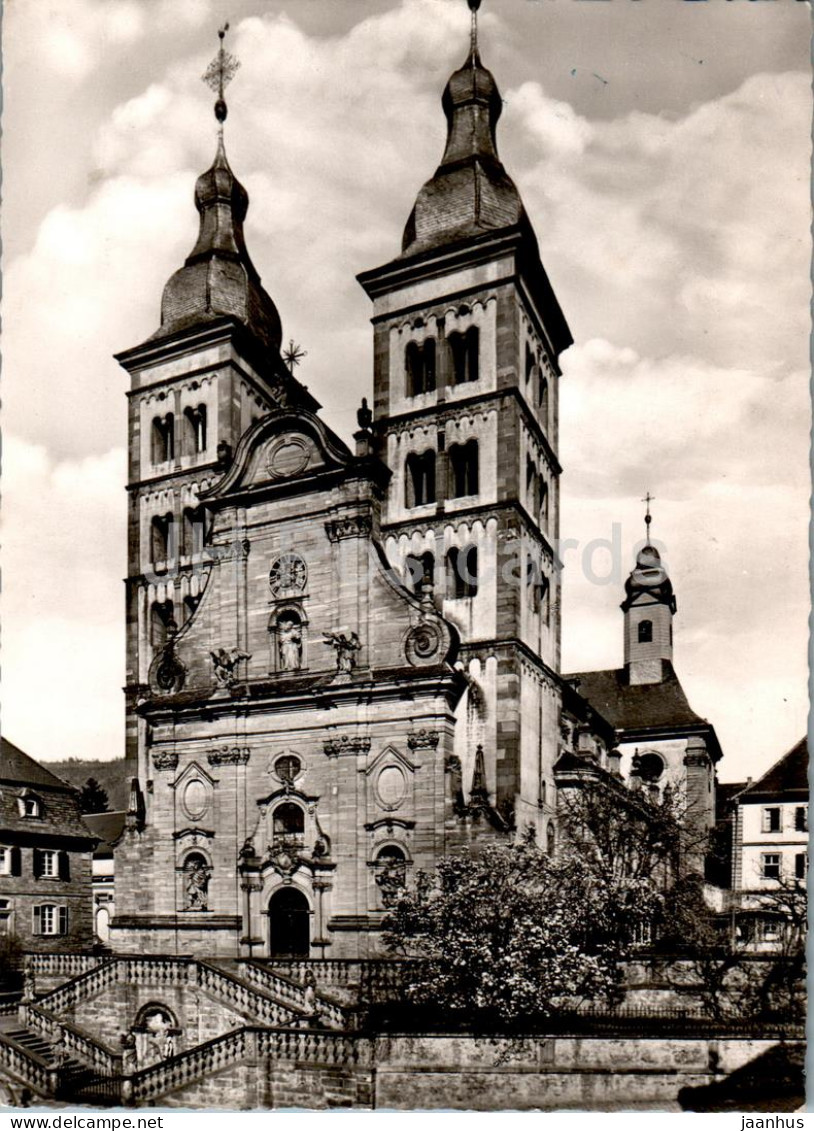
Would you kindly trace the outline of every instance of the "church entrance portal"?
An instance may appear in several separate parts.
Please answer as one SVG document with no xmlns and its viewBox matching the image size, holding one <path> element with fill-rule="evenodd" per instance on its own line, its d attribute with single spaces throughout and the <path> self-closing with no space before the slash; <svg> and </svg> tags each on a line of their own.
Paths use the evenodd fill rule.
<svg viewBox="0 0 814 1131">
<path fill-rule="evenodd" d="M 310 913 L 307 899 L 298 889 L 291 887 L 284 887 L 273 894 L 269 903 L 270 956 L 279 957 L 308 957 L 310 952 Z"/>
</svg>

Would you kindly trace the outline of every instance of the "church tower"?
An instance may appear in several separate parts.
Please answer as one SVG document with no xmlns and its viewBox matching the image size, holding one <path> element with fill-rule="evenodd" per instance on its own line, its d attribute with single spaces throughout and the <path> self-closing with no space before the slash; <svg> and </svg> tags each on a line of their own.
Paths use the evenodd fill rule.
<svg viewBox="0 0 814 1131">
<path fill-rule="evenodd" d="M 677 607 L 672 584 L 657 549 L 650 543 L 650 527 L 652 520 L 650 509 L 651 498 L 648 493 L 646 519 L 647 543 L 638 553 L 635 566 L 626 582 L 626 595 L 621 607 L 624 613 L 624 661 L 628 684 L 633 685 L 655 684 L 663 681 L 673 659 L 673 620 Z"/>
<path fill-rule="evenodd" d="M 468 0 L 472 15 L 471 45 L 464 65 L 451 76 L 442 97 L 448 137 L 440 166 L 419 192 L 404 232 L 401 255 L 358 278 L 373 302 L 375 427 L 381 456 L 392 470 L 382 529 L 389 559 L 415 591 L 431 589 L 438 608 L 458 628 L 468 691 L 460 707 L 455 739 L 465 793 L 471 791 L 478 747 L 483 747 L 483 771 L 488 798 L 507 825 L 548 827 L 545 794 L 551 799 L 560 723 L 560 584 L 556 548 L 559 531 L 558 391 L 560 354 L 572 343 L 570 331 L 540 259 L 537 241 L 518 191 L 499 158 L 495 133 L 503 103 L 495 80 L 480 59 L 477 30 L 478 0 Z"/>
<path fill-rule="evenodd" d="M 211 519 L 198 498 L 227 470 L 241 434 L 282 399 L 302 404 L 311 409 L 320 407 L 288 373 L 280 354 L 282 330 L 278 311 L 263 286 L 246 248 L 242 227 L 248 210 L 248 194 L 232 172 L 225 151 L 223 128 L 227 113 L 223 90 L 239 64 L 223 47 L 224 28 L 219 52 L 204 78 L 218 95 L 214 111 L 218 124 L 216 156 L 211 167 L 197 179 L 194 198 L 199 217 L 199 236 L 184 264 L 165 284 L 161 306 L 161 326 L 147 341 L 116 356 L 129 375 L 128 559 L 127 576 L 126 758 L 128 776 L 146 781 L 144 726 L 134 711 L 146 687 L 151 664 L 196 608 L 212 563 L 206 543 Z"/>
</svg>

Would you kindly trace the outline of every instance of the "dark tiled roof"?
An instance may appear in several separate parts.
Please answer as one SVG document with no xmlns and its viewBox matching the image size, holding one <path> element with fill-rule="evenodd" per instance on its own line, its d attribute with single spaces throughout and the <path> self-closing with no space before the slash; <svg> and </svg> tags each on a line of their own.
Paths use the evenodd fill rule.
<svg viewBox="0 0 814 1131">
<path fill-rule="evenodd" d="M 123 830 L 126 813 L 122 810 L 83 815 L 83 820 L 94 836 L 98 837 L 101 843 L 97 846 L 96 854 L 110 854 L 113 845 Z"/>
<path fill-rule="evenodd" d="M 25 785 L 70 790 L 71 786 L 58 777 L 3 737 L 0 741 L 0 782 L 9 782 L 20 783 Z"/>
<path fill-rule="evenodd" d="M 786 793 L 792 791 L 801 791 L 808 792 L 808 758 L 807 739 L 804 738 L 782 757 L 759 779 L 750 786 L 742 799 L 747 802 L 750 794 Z"/>
<path fill-rule="evenodd" d="M 85 840 L 89 849 L 94 837 L 83 821 L 80 809 L 78 792 L 4 738 L 0 744 L 0 830 L 6 833 L 16 834 L 16 838 L 34 841 L 52 838 L 68 838 Z M 42 805 L 42 815 L 38 817 L 25 817 L 20 814 L 19 799 L 25 789 L 37 796 Z"/>
<path fill-rule="evenodd" d="M 702 719 L 691 709 L 679 680 L 670 664 L 665 664 L 665 677 L 660 683 L 637 685 L 629 685 L 624 668 L 601 671 L 576 673 L 562 677 L 570 682 L 578 680 L 577 691 L 585 698 L 618 730 L 632 731 L 644 729 L 695 726 L 708 727 L 708 723 Z"/>
</svg>

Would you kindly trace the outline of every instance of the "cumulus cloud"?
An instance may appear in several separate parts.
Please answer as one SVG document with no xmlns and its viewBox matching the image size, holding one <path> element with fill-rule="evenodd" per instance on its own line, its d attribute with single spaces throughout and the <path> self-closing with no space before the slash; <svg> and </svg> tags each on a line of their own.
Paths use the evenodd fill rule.
<svg viewBox="0 0 814 1131">
<path fill-rule="evenodd" d="M 90 756 L 114 757 L 122 753 L 124 648 L 121 623 L 124 608 L 122 578 L 125 571 L 125 512 L 122 486 L 127 471 L 123 448 L 78 460 L 54 461 L 45 449 L 5 433 L 3 447 L 3 529 L 4 533 L 3 644 L 4 735 L 41 757 Z"/>
</svg>

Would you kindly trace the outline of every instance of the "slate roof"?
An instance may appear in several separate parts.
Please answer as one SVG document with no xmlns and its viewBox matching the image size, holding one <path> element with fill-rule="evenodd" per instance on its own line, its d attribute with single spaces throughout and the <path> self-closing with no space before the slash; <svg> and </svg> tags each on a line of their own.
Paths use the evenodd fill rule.
<svg viewBox="0 0 814 1131">
<path fill-rule="evenodd" d="M 569 681 L 578 680 L 577 690 L 618 730 L 632 730 L 650 727 L 706 725 L 706 721 L 700 718 L 691 708 L 681 685 L 671 665 L 667 664 L 665 677 L 661 683 L 630 685 L 627 681 L 625 668 L 577 673 L 563 677 Z"/>
<path fill-rule="evenodd" d="M 85 814 L 83 819 L 93 835 L 99 838 L 100 842 L 94 852 L 94 856 L 112 856 L 112 847 L 123 831 L 126 814 L 125 810 Z"/>
<path fill-rule="evenodd" d="M 78 791 L 59 778 L 7 740 L 3 738 L 0 742 L 0 829 L 4 835 L 13 834 L 15 840 L 36 841 L 51 841 L 57 839 L 83 840 L 90 849 L 94 836 L 82 820 Z M 41 818 L 24 817 L 20 814 L 19 798 L 26 788 L 40 798 L 43 810 Z"/>
<path fill-rule="evenodd" d="M 761 778 L 756 781 L 745 791 L 741 800 L 745 802 L 772 794 L 803 793 L 808 794 L 808 756 L 807 739 L 803 738 L 776 762 L 770 768 Z"/>
<path fill-rule="evenodd" d="M 62 779 L 58 777 L 3 737 L 0 741 L 0 782 L 19 783 L 25 785 L 70 790 L 72 787 Z"/>
</svg>

